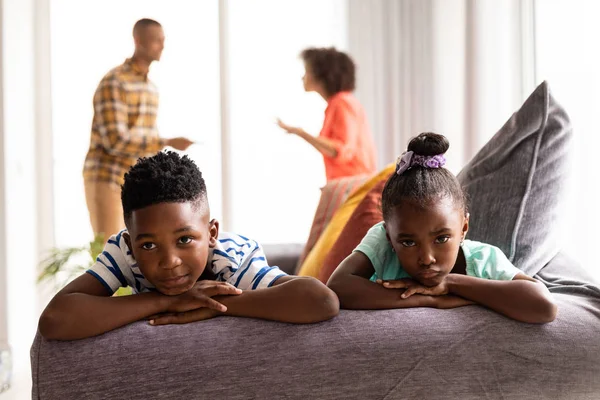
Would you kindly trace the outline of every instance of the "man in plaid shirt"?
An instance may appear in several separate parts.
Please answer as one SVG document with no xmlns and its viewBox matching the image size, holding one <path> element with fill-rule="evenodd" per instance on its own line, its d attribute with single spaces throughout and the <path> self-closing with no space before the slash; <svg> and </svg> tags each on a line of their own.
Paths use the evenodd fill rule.
<svg viewBox="0 0 600 400">
<path fill-rule="evenodd" d="M 98 85 L 93 99 L 94 111 L 90 145 L 85 161 L 83 171 L 86 199 L 92 226 L 95 236 L 101 234 L 106 239 L 121 230 L 124 226 L 120 194 L 124 175 L 139 157 L 152 155 L 167 146 L 183 151 L 193 143 L 189 139 L 181 137 L 168 139 L 159 137 L 156 125 L 156 120 L 158 105 L 158 93 L 156 87 L 147 77 L 151 62 L 160 60 L 164 45 L 164 35 L 162 27 L 158 22 L 150 19 L 140 19 L 134 26 L 133 33 L 135 48 L 133 56 L 106 74 Z"/>
</svg>

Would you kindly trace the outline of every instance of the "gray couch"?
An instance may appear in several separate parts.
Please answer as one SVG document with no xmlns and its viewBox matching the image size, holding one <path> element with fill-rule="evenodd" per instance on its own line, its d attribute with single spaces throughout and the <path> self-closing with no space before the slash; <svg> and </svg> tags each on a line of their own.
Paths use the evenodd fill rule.
<svg viewBox="0 0 600 400">
<path fill-rule="evenodd" d="M 333 320 L 312 325 L 296 325 L 241 318 L 223 317 L 191 324 L 154 327 L 144 322 L 138 322 L 97 337 L 69 342 L 48 341 L 37 335 L 31 349 L 33 399 L 360 399 L 543 399 L 600 400 L 600 286 L 566 256 L 558 255 L 536 276 L 547 284 L 559 307 L 558 319 L 547 325 L 533 325 L 516 322 L 479 306 L 471 306 L 448 310 L 422 308 L 382 311 L 343 311 Z M 271 264 L 292 268 L 301 249 L 297 246 L 281 250 L 267 245 L 265 250 Z"/>
<path fill-rule="evenodd" d="M 522 324 L 476 305 L 448 310 L 421 308 L 379 311 L 342 311 L 334 320 L 312 325 L 296 325 L 241 318 L 222 317 L 187 325 L 151 326 L 141 321 L 93 338 L 68 342 L 47 341 L 37 335 L 31 349 L 33 399 L 346 399 L 537 399 L 600 400 L 600 286 L 581 268 L 558 250 L 561 242 L 557 234 L 561 202 L 565 194 L 569 148 L 572 131 L 566 112 L 552 97 L 545 81 L 534 91 L 523 105 L 463 169 L 458 177 L 471 199 L 470 238 L 499 246 L 515 265 L 546 283 L 560 309 L 556 321 L 543 325 Z M 270 263 L 292 271 L 302 246 L 264 247 Z"/>
</svg>

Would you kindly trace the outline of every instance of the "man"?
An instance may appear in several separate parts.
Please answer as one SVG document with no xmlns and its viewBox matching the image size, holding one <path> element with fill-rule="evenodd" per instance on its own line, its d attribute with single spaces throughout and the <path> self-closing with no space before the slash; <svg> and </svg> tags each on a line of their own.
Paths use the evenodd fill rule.
<svg viewBox="0 0 600 400">
<path fill-rule="evenodd" d="M 156 87 L 147 77 L 151 62 L 160 60 L 164 45 L 164 32 L 159 22 L 149 19 L 141 19 L 134 24 L 133 33 L 135 48 L 133 56 L 117 67 L 108 72 L 98 85 L 93 99 L 94 111 L 90 145 L 85 161 L 83 173 L 87 206 L 89 211 L 91 224 L 95 235 L 102 235 L 105 240 L 111 235 L 120 231 L 124 226 L 120 195 L 125 172 L 134 165 L 139 157 L 152 155 L 167 146 L 184 151 L 194 142 L 182 137 L 168 139 L 160 138 L 156 126 L 156 120 L 158 105 L 158 93 Z"/>
</svg>

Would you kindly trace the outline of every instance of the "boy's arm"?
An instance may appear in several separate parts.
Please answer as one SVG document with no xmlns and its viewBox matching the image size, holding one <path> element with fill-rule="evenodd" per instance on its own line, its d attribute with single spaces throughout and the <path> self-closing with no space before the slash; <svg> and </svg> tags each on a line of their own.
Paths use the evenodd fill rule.
<svg viewBox="0 0 600 400">
<path fill-rule="evenodd" d="M 532 323 L 546 323 L 554 320 L 558 309 L 552 300 L 549 292 L 544 284 L 522 273 L 518 273 L 511 281 L 488 280 L 459 274 L 449 274 L 446 281 L 449 292 L 474 301 L 515 320 Z"/>
<path fill-rule="evenodd" d="M 89 337 L 101 334 L 157 313 L 185 311 L 202 307 L 221 307 L 218 303 L 209 298 L 218 294 L 237 294 L 237 289 L 230 285 L 223 282 L 210 282 L 201 287 L 202 283 L 197 283 L 193 289 L 180 296 L 166 296 L 156 292 L 138 294 L 127 296 L 110 297 L 110 293 L 98 279 L 89 274 L 85 273 L 63 288 L 50 302 L 40 317 L 39 324 L 40 333 L 47 339 L 64 340 L 71 340 Z"/>
<path fill-rule="evenodd" d="M 166 309 L 166 298 L 158 293 L 146 293 L 130 296 L 110 297 L 111 295 L 98 279 L 86 273 L 71 282 L 52 299 L 43 312 L 39 321 L 39 331 L 46 339 L 65 340 L 79 339 L 104 333 Z"/>
<path fill-rule="evenodd" d="M 302 277 L 282 276 L 275 281 L 271 287 L 244 291 L 239 296 L 216 296 L 215 299 L 227 307 L 227 311 L 223 313 L 217 311 L 203 309 L 180 313 L 164 315 L 159 315 L 153 318 L 151 324 L 156 325 L 186 323 L 209 318 L 219 315 L 226 315 L 244 317 L 250 317 L 290 323 L 315 323 L 330 319 L 337 315 L 339 311 L 339 302 L 337 296 L 321 282 L 311 277 Z"/>
<path fill-rule="evenodd" d="M 262 289 L 244 291 L 240 296 L 216 296 L 216 300 L 227 306 L 227 311 L 223 314 L 232 316 L 251 317 L 293 323 L 313 323 L 331 319 L 339 313 L 339 301 L 336 294 L 315 278 L 309 277 L 302 277 L 282 276 L 275 281 L 271 287 Z"/>
<path fill-rule="evenodd" d="M 414 295 L 404 299 L 400 297 L 404 290 L 390 290 L 368 279 L 375 273 L 371 262 L 367 256 L 361 252 L 354 252 L 344 260 L 331 276 L 327 284 L 339 297 L 341 308 L 350 309 L 385 309 L 421 307 L 451 308 L 471 304 L 471 302 L 451 296 L 444 298 L 442 296 Z"/>
</svg>

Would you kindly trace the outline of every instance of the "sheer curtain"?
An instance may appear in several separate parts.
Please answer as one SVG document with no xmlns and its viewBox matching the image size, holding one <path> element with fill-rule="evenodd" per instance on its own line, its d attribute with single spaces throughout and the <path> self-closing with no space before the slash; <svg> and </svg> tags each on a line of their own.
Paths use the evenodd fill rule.
<svg viewBox="0 0 600 400">
<path fill-rule="evenodd" d="M 357 95 L 367 110 L 376 138 L 382 166 L 392 161 L 405 149 L 409 139 L 422 131 L 434 131 L 446 135 L 450 139 L 449 166 L 455 173 L 494 134 L 534 87 L 531 43 L 531 1 L 510 0 L 501 2 L 490 0 L 405 0 L 391 1 L 369 0 L 349 0 L 349 48 L 359 67 Z"/>
<path fill-rule="evenodd" d="M 450 139 L 449 168 L 456 173 L 502 125 L 541 81 L 548 81 L 555 97 L 569 113 L 574 129 L 574 153 L 569 193 L 562 225 L 563 249 L 600 278 L 600 268 L 589 262 L 590 252 L 595 243 L 595 229 L 600 223 L 600 214 L 597 210 L 597 163 L 595 153 L 600 144 L 596 119 L 600 108 L 600 100 L 594 95 L 600 88 L 600 54 L 597 50 L 600 33 L 600 4 L 584 0 L 508 0 L 504 1 L 484 0 L 349 0 L 349 49 L 359 66 L 357 94 L 368 112 L 381 156 L 382 165 L 393 161 L 405 148 L 409 138 L 422 131 L 431 130 L 444 134 Z"/>
</svg>

